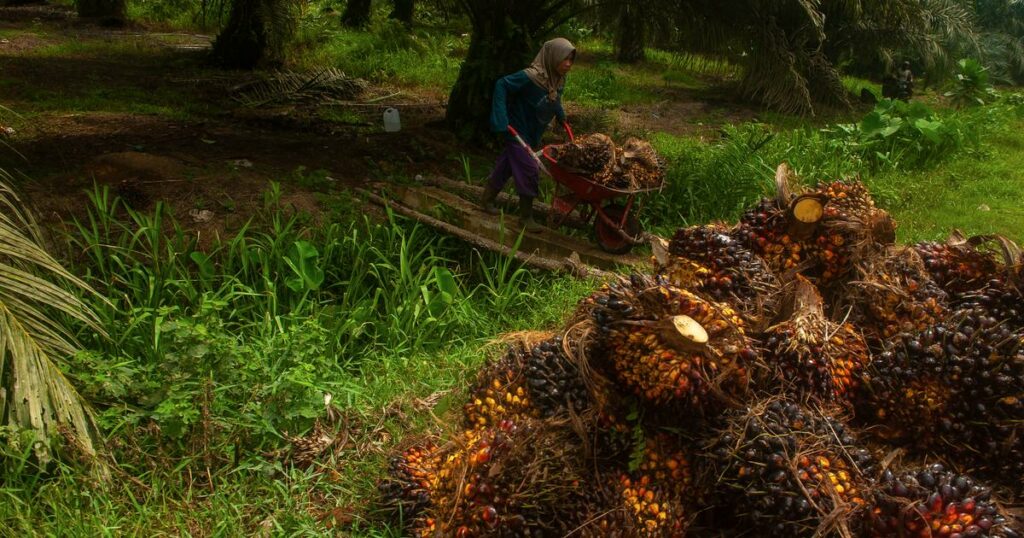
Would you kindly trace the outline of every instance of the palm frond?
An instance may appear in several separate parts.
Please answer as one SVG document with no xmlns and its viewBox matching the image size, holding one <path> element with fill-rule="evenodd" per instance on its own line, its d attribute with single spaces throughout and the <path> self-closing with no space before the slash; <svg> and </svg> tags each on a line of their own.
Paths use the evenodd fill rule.
<svg viewBox="0 0 1024 538">
<path fill-rule="evenodd" d="M 72 321 L 105 336 L 97 316 L 73 291 L 96 294 L 88 285 L 70 273 L 42 248 L 43 236 L 33 217 L 9 184 L 11 177 L 0 169 L 0 420 L 2 424 L 35 431 L 34 451 L 42 463 L 51 457 L 50 439 L 62 428 L 70 429 L 78 440 L 77 448 L 94 457 L 98 434 L 91 411 L 59 367 L 60 362 L 73 355 L 79 347 L 62 320 Z"/>
<path fill-rule="evenodd" d="M 233 88 L 234 99 L 247 107 L 257 107 L 271 104 L 322 102 L 349 100 L 358 96 L 367 88 L 366 81 L 349 76 L 335 68 L 325 68 L 311 73 L 281 72 L 263 76 L 252 82 Z"/>
</svg>

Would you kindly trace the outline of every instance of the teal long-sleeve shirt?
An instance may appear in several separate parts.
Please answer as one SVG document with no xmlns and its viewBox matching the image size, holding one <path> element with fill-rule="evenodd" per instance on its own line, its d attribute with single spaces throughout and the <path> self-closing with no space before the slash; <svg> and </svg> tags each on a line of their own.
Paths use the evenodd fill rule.
<svg viewBox="0 0 1024 538">
<path fill-rule="evenodd" d="M 526 143 L 535 148 L 539 147 L 542 135 L 553 118 L 557 117 L 561 123 L 565 121 L 565 112 L 561 103 L 562 90 L 559 90 L 558 97 L 555 101 L 549 100 L 547 92 L 531 80 L 523 70 L 499 79 L 496 83 L 493 95 L 490 121 L 492 130 L 498 133 L 507 132 L 507 126 L 512 125 L 520 134 Z"/>
</svg>

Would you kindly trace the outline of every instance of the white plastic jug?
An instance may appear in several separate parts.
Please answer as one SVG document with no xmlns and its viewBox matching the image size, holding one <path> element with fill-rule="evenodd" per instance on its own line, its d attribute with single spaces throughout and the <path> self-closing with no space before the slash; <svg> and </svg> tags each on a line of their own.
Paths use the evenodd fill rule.
<svg viewBox="0 0 1024 538">
<path fill-rule="evenodd" d="M 396 132 L 400 131 L 401 127 L 400 115 L 398 109 L 391 107 L 384 110 L 383 115 L 384 128 L 385 132 Z"/>
</svg>

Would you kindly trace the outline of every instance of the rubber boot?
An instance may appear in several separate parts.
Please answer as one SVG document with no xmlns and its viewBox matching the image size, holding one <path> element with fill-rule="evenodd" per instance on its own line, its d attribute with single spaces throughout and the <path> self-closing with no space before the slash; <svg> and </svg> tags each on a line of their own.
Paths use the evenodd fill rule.
<svg viewBox="0 0 1024 538">
<path fill-rule="evenodd" d="M 499 211 L 495 204 L 496 199 L 499 192 L 489 185 L 485 185 L 482 197 L 480 201 L 480 205 L 483 211 L 489 214 L 496 215 Z"/>
<path fill-rule="evenodd" d="M 541 230 L 545 227 L 533 219 L 533 213 L 532 206 L 533 198 L 520 196 L 519 201 L 519 212 L 521 222 L 527 231 L 537 231 Z"/>
</svg>

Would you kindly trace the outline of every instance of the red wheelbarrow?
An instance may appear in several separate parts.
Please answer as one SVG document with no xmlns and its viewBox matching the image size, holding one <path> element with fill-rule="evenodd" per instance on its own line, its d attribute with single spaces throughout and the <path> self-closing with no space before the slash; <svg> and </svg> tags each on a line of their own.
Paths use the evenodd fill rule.
<svg viewBox="0 0 1024 538">
<path fill-rule="evenodd" d="M 547 173 L 562 189 L 557 188 L 551 205 L 554 210 L 548 223 L 556 227 L 563 225 L 573 211 L 578 209 L 579 218 L 585 225 L 593 221 L 595 240 L 601 249 L 612 254 L 626 254 L 636 245 L 643 242 L 641 225 L 633 214 L 637 207 L 636 198 L 638 194 L 659 190 L 661 186 L 643 189 L 631 190 L 614 189 L 597 183 L 558 164 L 557 153 L 559 145 L 549 145 L 535 153 L 510 125 L 509 130 L 523 147 L 533 155 L 541 169 Z M 575 138 L 567 123 L 565 127 L 571 141 Z"/>
</svg>

